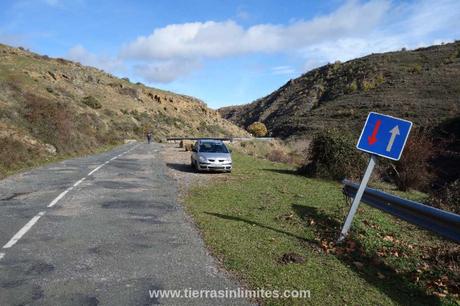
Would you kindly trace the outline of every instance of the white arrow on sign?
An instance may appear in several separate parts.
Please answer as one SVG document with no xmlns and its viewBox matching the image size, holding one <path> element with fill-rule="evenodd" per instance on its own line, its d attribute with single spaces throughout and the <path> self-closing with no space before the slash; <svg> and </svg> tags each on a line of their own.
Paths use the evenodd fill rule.
<svg viewBox="0 0 460 306">
<path fill-rule="evenodd" d="M 386 149 L 387 152 L 390 152 L 392 148 L 394 141 L 397 135 L 400 135 L 399 127 L 397 124 L 395 127 L 390 130 L 391 135 L 392 134 L 387 146 Z"/>
</svg>

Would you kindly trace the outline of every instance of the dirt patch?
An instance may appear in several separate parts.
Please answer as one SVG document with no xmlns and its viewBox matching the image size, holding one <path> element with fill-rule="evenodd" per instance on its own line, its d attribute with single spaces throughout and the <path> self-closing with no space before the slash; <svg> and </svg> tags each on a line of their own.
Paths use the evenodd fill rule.
<svg viewBox="0 0 460 306">
<path fill-rule="evenodd" d="M 305 258 L 302 256 L 296 253 L 290 252 L 292 253 L 286 253 L 281 256 L 278 261 L 279 261 L 280 264 L 300 263 L 304 263 L 305 262 Z"/>
<path fill-rule="evenodd" d="M 167 166 L 167 174 L 176 180 L 179 187 L 180 196 L 181 200 L 190 187 L 201 184 L 205 184 L 211 180 L 221 179 L 230 175 L 227 173 L 212 173 L 204 172 L 200 173 L 195 171 L 191 166 L 191 153 L 184 150 L 184 148 L 180 148 L 178 144 L 167 144 L 162 153 L 165 162 Z"/>
</svg>

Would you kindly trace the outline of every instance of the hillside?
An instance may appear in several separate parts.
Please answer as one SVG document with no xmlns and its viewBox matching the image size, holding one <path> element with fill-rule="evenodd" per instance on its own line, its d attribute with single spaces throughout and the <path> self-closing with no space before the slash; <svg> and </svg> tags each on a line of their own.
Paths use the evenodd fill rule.
<svg viewBox="0 0 460 306">
<path fill-rule="evenodd" d="M 181 136 L 246 136 L 245 132 L 220 116 L 218 112 L 210 109 L 201 101 L 195 98 L 147 87 L 139 83 L 133 84 L 126 79 L 119 79 L 100 70 L 62 59 L 55 59 L 29 52 L 21 48 L 14 48 L 0 44 L 0 177 L 8 171 L 24 166 L 30 165 L 36 160 L 67 155 L 74 155 L 92 151 L 101 146 L 120 143 L 127 139 L 143 137 L 146 130 L 152 130 L 157 141 L 168 135 Z"/>
<path fill-rule="evenodd" d="M 338 62 L 312 70 L 296 79 L 291 80 L 274 92 L 249 104 L 241 106 L 226 107 L 219 110 L 223 117 L 234 122 L 243 128 L 255 121 L 261 121 L 266 124 L 272 136 L 288 137 L 309 135 L 326 128 L 339 128 L 359 132 L 369 111 L 375 111 L 404 118 L 414 121 L 415 126 L 433 126 L 447 118 L 460 115 L 460 41 L 453 43 L 414 50 L 375 54 L 343 63 Z"/>
</svg>

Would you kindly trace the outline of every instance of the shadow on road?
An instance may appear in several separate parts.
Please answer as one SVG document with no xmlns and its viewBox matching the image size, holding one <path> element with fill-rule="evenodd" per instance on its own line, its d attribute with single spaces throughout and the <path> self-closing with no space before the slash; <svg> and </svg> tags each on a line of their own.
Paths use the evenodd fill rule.
<svg viewBox="0 0 460 306">
<path fill-rule="evenodd" d="M 170 168 L 179 171 L 189 173 L 194 173 L 196 172 L 195 169 L 192 168 L 190 164 L 172 163 L 167 163 L 166 165 Z"/>
</svg>

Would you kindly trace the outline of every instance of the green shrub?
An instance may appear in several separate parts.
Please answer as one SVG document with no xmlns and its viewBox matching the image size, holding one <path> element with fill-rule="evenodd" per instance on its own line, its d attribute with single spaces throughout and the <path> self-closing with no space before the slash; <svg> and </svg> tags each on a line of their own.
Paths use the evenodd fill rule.
<svg viewBox="0 0 460 306">
<path fill-rule="evenodd" d="M 268 133 L 267 127 L 266 127 L 264 123 L 260 122 L 255 122 L 248 126 L 247 131 L 256 137 L 263 137 L 267 135 Z"/>
<path fill-rule="evenodd" d="M 92 96 L 87 96 L 83 98 L 82 103 L 83 103 L 88 106 L 94 109 L 98 109 L 102 108 L 102 106 L 98 99 Z"/>
<path fill-rule="evenodd" d="M 334 72 L 338 71 L 341 67 L 341 63 L 342 64 L 340 60 L 336 60 L 332 66 L 332 68 Z"/>
<path fill-rule="evenodd" d="M 421 64 L 417 63 L 413 64 L 412 66 L 409 70 L 410 72 L 415 74 L 419 74 L 421 73 L 423 68 Z"/>
<path fill-rule="evenodd" d="M 299 169 L 299 173 L 311 176 L 339 180 L 346 178 L 356 179 L 361 176 L 366 166 L 366 159 L 365 155 L 356 150 L 355 146 L 356 140 L 352 135 L 336 131 L 326 131 L 316 136 L 313 140 L 310 146 L 309 155 L 310 161 Z"/>
<path fill-rule="evenodd" d="M 361 88 L 365 91 L 368 91 L 375 88 L 376 85 L 375 84 L 373 81 L 363 80 L 361 84 Z"/>
<path fill-rule="evenodd" d="M 355 92 L 358 88 L 356 80 L 354 80 L 348 85 L 347 89 L 347 93 L 351 93 Z"/>
</svg>

